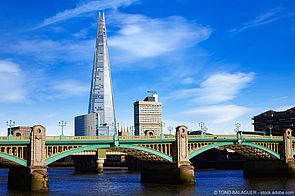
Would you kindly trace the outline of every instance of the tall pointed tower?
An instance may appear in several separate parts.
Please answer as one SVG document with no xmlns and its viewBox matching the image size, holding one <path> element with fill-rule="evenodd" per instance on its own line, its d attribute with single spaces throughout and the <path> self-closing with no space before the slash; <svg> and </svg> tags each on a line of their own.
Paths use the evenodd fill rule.
<svg viewBox="0 0 295 196">
<path fill-rule="evenodd" d="M 110 62 L 108 48 L 106 30 L 106 25 L 104 13 L 99 12 L 98 21 L 98 29 L 96 39 L 96 46 L 94 56 L 93 64 L 92 81 L 91 85 L 89 103 L 88 114 L 95 113 L 99 114 L 100 124 L 99 126 L 115 126 L 115 121 L 114 102 L 113 97 L 111 75 L 110 66 Z"/>
</svg>

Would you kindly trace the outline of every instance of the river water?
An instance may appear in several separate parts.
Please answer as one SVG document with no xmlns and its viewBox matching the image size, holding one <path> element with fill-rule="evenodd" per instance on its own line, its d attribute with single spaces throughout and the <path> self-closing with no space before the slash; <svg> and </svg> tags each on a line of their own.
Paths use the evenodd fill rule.
<svg viewBox="0 0 295 196">
<path fill-rule="evenodd" d="M 198 170 L 196 173 L 196 185 L 185 185 L 149 184 L 140 184 L 140 173 L 136 172 L 132 172 L 125 170 L 105 170 L 103 174 L 99 175 L 95 174 L 75 174 L 71 168 L 53 169 L 49 168 L 49 180 L 50 192 L 47 194 L 39 194 L 42 195 L 111 195 L 113 196 L 118 195 L 122 196 L 129 195 L 185 195 L 247 195 L 295 195 L 295 179 L 279 178 L 244 178 L 241 170 Z M 7 181 L 8 169 L 0 169 L 0 195 L 40 195 L 27 192 L 15 192 L 7 190 Z"/>
</svg>

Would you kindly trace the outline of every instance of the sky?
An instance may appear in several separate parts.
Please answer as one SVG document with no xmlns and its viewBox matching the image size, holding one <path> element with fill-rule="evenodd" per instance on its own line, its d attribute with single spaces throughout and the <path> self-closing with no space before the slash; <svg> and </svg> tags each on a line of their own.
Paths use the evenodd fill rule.
<svg viewBox="0 0 295 196">
<path fill-rule="evenodd" d="M 144 100 L 148 90 L 157 91 L 163 106 L 164 133 L 169 126 L 174 127 L 183 124 L 188 126 L 190 130 L 197 130 L 199 122 L 204 122 L 209 132 L 216 134 L 232 134 L 236 123 L 240 122 L 242 130 L 253 130 L 251 118 L 267 110 L 283 110 L 295 106 L 295 2 L 291 0 L 238 0 L 106 0 L 69 0 L 65 1 L 55 0 L 31 1 L 2 0 L 0 6 L 0 135 L 6 135 L 6 121 L 13 120 L 18 125 L 32 126 L 38 124 L 45 125 L 48 135 L 60 135 L 60 128 L 57 123 L 62 120 L 66 121 L 65 135 L 74 135 L 73 121 L 75 116 L 87 113 L 93 56 L 94 53 L 98 11 L 105 10 L 111 66 L 114 97 L 117 120 L 124 126 L 131 126 L 133 122 L 133 101 Z"/>
</svg>

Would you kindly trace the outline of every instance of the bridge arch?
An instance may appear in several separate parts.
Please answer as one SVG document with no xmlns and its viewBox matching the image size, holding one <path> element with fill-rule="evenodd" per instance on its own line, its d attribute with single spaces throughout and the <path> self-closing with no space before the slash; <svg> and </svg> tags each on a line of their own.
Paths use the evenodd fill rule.
<svg viewBox="0 0 295 196">
<path fill-rule="evenodd" d="M 76 148 L 62 152 L 61 153 L 48 158 L 45 160 L 46 164 L 47 165 L 48 165 L 60 159 L 74 154 L 77 153 L 89 150 L 99 149 L 103 149 L 105 148 L 109 149 L 113 148 L 132 149 L 143 151 L 160 157 L 170 162 L 174 162 L 173 161 L 172 157 L 168 155 L 153 149 L 141 146 L 128 144 L 120 144 L 119 146 L 101 145 L 89 145 Z"/>
<path fill-rule="evenodd" d="M 0 152 L 0 158 L 3 158 L 4 159 L 12 162 L 22 166 L 27 167 L 27 160 L 22 159 L 12 155 L 5 153 Z"/>
<path fill-rule="evenodd" d="M 235 143 L 233 142 L 218 142 L 220 143 L 215 143 L 198 149 L 194 151 L 189 154 L 189 159 L 191 159 L 200 154 L 211 149 L 219 147 L 226 146 L 235 145 Z M 249 146 L 250 146 L 261 150 L 268 153 L 269 154 L 278 159 L 280 159 L 280 154 L 277 153 L 263 146 L 253 143 L 248 142 L 244 142 L 240 145 Z"/>
</svg>

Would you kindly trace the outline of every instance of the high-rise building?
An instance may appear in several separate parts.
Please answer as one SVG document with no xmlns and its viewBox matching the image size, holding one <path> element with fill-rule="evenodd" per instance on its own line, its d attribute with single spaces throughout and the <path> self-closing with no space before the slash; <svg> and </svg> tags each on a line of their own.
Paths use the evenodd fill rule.
<svg viewBox="0 0 295 196">
<path fill-rule="evenodd" d="M 158 95 L 156 92 L 152 92 L 152 96 L 149 96 L 144 99 L 144 101 L 138 101 L 134 102 L 134 119 L 135 135 L 150 135 L 148 136 L 156 135 L 160 135 L 162 131 L 162 104 L 158 99 Z"/>
<path fill-rule="evenodd" d="M 86 124 L 83 123 L 97 122 L 97 129 L 96 134 L 99 135 L 114 134 L 114 127 L 116 126 L 115 119 L 114 103 L 112 87 L 111 75 L 109 54 L 108 49 L 106 29 L 106 25 L 104 13 L 99 13 L 98 20 L 98 29 L 96 39 L 96 45 L 94 55 L 91 86 L 90 93 L 88 110 L 88 114 L 79 116 L 79 118 L 75 118 L 75 124 L 83 124 L 82 126 L 75 127 L 75 133 L 78 135 L 89 133 L 88 131 L 83 129 L 83 127 L 90 127 Z M 94 120 L 97 118 L 91 114 L 96 114 L 99 119 L 98 121 Z M 80 122 L 76 123 L 76 120 Z M 91 131 L 91 135 L 94 133 Z"/>
<path fill-rule="evenodd" d="M 108 48 L 106 30 L 106 25 L 105 20 L 104 13 L 101 14 L 103 15 L 99 14 L 98 21 L 98 30 L 96 40 L 96 46 L 94 55 L 93 66 L 92 78 L 90 94 L 88 113 L 99 113 L 100 117 L 100 121 L 101 125 L 110 125 L 114 124 L 115 118 L 113 96 L 112 87 L 110 66 L 110 62 Z"/>
</svg>

